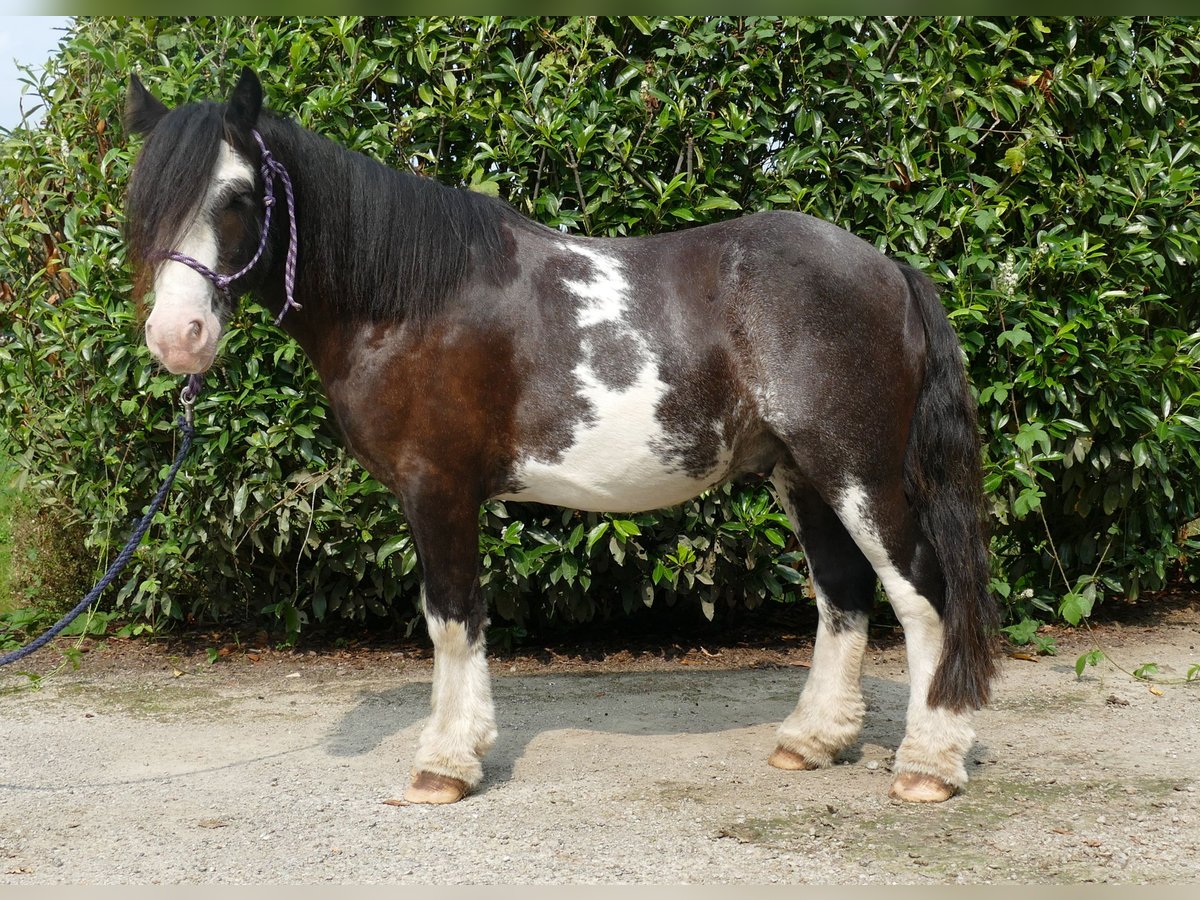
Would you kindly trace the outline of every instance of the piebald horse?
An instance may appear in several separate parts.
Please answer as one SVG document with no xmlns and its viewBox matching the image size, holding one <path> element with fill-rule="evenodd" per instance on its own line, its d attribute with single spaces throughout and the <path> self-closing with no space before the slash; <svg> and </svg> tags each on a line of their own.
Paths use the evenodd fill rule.
<svg viewBox="0 0 1200 900">
<path fill-rule="evenodd" d="M 349 453 L 399 497 L 421 562 L 423 611 L 435 650 L 431 713 L 420 737 L 406 799 L 431 804 L 457 801 L 481 783 L 482 758 L 497 736 L 485 649 L 487 611 L 479 590 L 478 511 L 489 497 L 628 513 L 679 504 L 739 474 L 766 473 L 804 548 L 820 612 L 811 669 L 795 710 L 781 724 L 770 764 L 788 770 L 821 769 L 858 738 L 866 711 L 860 685 L 870 611 L 878 578 L 904 629 L 911 687 L 905 735 L 896 753 L 891 796 L 908 801 L 944 801 L 968 782 L 964 761 L 974 737 L 971 714 L 989 700 L 998 612 L 991 594 L 976 413 L 957 340 L 931 280 L 840 228 L 799 212 L 765 212 L 672 233 L 617 239 L 571 236 L 532 222 L 500 200 L 388 168 L 264 109 L 260 79 L 246 68 L 227 102 L 192 103 L 169 110 L 132 77 L 126 109 L 127 130 L 147 136 L 131 175 L 126 231 L 137 299 L 154 297 L 144 334 L 152 354 L 172 373 L 202 373 L 211 366 L 235 296 L 252 293 L 273 311 L 314 364 Z"/>
</svg>

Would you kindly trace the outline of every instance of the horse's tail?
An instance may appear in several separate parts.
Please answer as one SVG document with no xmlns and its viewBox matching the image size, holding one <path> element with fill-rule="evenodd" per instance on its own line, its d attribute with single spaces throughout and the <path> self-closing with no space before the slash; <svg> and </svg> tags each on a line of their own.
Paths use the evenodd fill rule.
<svg viewBox="0 0 1200 900">
<path fill-rule="evenodd" d="M 945 579 L 942 655 L 928 692 L 928 705 L 958 711 L 980 708 L 990 700 L 990 682 L 996 673 L 995 638 L 999 624 L 999 609 L 989 589 L 988 537 L 983 500 L 981 455 L 976 405 L 971 394 L 958 341 L 931 279 L 907 265 L 899 264 L 923 321 L 927 347 L 924 382 L 915 407 L 905 459 L 905 487 L 919 527 L 933 547 Z"/>
</svg>

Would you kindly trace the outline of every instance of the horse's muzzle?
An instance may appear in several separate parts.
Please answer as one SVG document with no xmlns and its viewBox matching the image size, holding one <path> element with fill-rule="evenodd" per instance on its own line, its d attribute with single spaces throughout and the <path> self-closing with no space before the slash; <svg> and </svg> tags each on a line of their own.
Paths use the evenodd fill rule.
<svg viewBox="0 0 1200 900">
<path fill-rule="evenodd" d="M 152 354 L 173 374 L 199 374 L 207 370 L 214 361 L 217 343 L 217 327 L 208 326 L 201 318 L 194 318 L 181 322 L 155 322 L 153 313 L 145 326 L 146 343 Z"/>
</svg>

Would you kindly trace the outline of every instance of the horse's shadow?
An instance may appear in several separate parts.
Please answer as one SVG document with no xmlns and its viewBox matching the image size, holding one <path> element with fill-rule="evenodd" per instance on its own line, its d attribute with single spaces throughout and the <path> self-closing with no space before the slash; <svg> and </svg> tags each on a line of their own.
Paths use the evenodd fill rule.
<svg viewBox="0 0 1200 900">
<path fill-rule="evenodd" d="M 548 731 L 575 730 L 627 735 L 677 735 L 710 733 L 776 725 L 793 710 L 808 672 L 790 668 L 693 672 L 640 672 L 636 673 L 527 675 L 495 678 L 492 684 L 500 736 L 485 760 L 484 788 L 510 780 L 515 766 L 538 736 Z M 402 749 L 406 737 L 414 751 L 419 729 L 429 712 L 430 682 L 409 682 L 383 691 L 364 691 L 357 704 L 343 715 L 323 744 L 332 757 L 356 757 L 377 751 L 385 745 Z M 862 759 L 864 744 L 894 749 L 903 738 L 908 697 L 908 682 L 868 676 L 862 680 L 868 708 L 862 735 L 857 743 L 838 757 L 854 763 Z M 764 735 L 763 756 L 773 747 L 773 734 Z"/>
</svg>

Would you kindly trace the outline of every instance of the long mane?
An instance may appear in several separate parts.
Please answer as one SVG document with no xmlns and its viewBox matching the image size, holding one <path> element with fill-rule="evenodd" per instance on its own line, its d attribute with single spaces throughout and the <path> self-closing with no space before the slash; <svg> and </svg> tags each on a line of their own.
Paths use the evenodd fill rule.
<svg viewBox="0 0 1200 900">
<path fill-rule="evenodd" d="M 500 200 L 475 192 L 448 187 L 432 179 L 398 171 L 317 135 L 265 110 L 257 124 L 270 151 L 286 165 L 295 187 L 299 247 L 297 296 L 315 296 L 337 314 L 373 321 L 425 321 L 442 309 L 473 269 L 494 283 L 501 282 L 511 247 L 510 229 L 542 229 Z M 184 230 L 202 195 L 225 131 L 224 104 L 200 103 L 178 108 L 159 122 L 144 146 L 128 196 L 127 235 L 135 268 L 145 266 L 147 255 L 170 246 Z M 273 229 L 284 226 L 278 208 Z"/>
<path fill-rule="evenodd" d="M 433 179 L 398 171 L 280 118 L 264 116 L 259 125 L 268 147 L 288 168 L 296 187 L 302 287 L 318 293 L 329 307 L 346 315 L 384 321 L 408 320 L 423 321 L 437 313 L 462 282 L 470 266 L 482 266 L 493 281 L 507 256 L 504 222 L 516 227 L 536 227 L 506 204 L 479 193 L 445 186 Z"/>
</svg>

